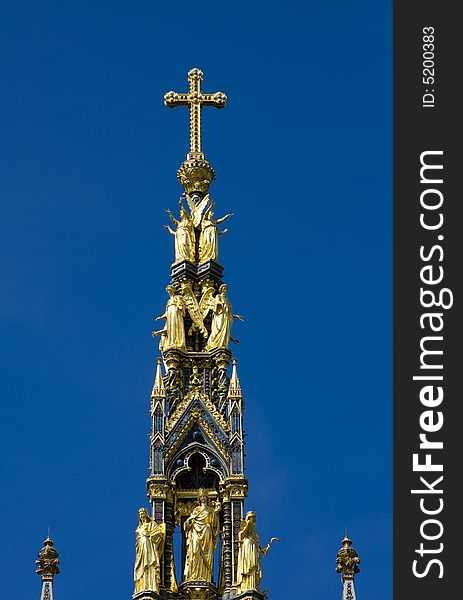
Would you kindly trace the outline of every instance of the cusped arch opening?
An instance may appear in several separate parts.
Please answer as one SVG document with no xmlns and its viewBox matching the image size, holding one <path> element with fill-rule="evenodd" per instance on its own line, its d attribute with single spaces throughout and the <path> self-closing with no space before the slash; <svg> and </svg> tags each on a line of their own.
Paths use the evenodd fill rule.
<svg viewBox="0 0 463 600">
<path fill-rule="evenodd" d="M 206 469 L 206 459 L 201 453 L 196 452 L 188 459 L 188 470 L 180 472 L 177 477 L 176 480 L 177 489 L 181 490 L 190 489 L 188 490 L 202 488 L 218 490 L 219 484 L 219 478 L 217 474 L 210 470 Z"/>
</svg>

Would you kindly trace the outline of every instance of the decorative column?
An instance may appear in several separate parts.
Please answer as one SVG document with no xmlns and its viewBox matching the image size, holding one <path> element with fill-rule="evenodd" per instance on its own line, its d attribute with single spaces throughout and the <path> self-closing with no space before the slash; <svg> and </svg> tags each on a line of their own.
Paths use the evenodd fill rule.
<svg viewBox="0 0 463 600">
<path fill-rule="evenodd" d="M 231 589 L 232 583 L 232 529 L 231 506 L 231 502 L 227 493 L 224 498 L 223 509 L 223 543 L 222 558 L 224 589 L 225 594 Z"/>
<path fill-rule="evenodd" d="M 35 562 L 38 566 L 35 572 L 41 576 L 42 580 L 41 600 L 53 600 L 53 584 L 54 576 L 60 572 L 59 566 L 60 562 L 58 559 L 59 554 L 54 547 L 53 541 L 48 534 L 47 538 L 44 542 L 44 546 L 38 554 L 38 558 Z"/>
<path fill-rule="evenodd" d="M 336 571 L 341 573 L 341 579 L 343 587 L 342 600 L 356 600 L 356 596 L 354 586 L 354 580 L 355 576 L 360 570 L 358 566 L 360 559 L 357 553 L 353 547 L 351 539 L 346 535 L 342 541 L 342 546 L 338 552 L 336 560 L 337 564 Z"/>
<path fill-rule="evenodd" d="M 248 481 L 244 475 L 226 477 L 221 486 L 221 494 L 223 501 L 223 557 L 224 579 L 224 598 L 236 582 L 236 570 L 239 546 L 238 545 L 238 534 L 243 516 L 244 501 L 247 496 L 248 490 Z"/>
</svg>

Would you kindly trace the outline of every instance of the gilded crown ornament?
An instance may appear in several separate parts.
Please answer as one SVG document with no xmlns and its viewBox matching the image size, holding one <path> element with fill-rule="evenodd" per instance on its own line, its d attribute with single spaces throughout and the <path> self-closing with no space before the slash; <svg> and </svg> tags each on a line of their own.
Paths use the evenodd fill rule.
<svg viewBox="0 0 463 600">
<path fill-rule="evenodd" d="M 197 194 L 202 195 L 206 194 L 212 181 L 215 177 L 215 173 L 209 162 L 205 158 L 201 148 L 201 119 L 203 106 L 212 106 L 218 109 L 225 107 L 227 100 L 226 96 L 223 92 L 203 93 L 201 89 L 203 74 L 199 68 L 193 68 L 188 73 L 189 93 L 179 93 L 172 91 L 167 92 L 164 97 L 164 102 L 167 107 L 172 108 L 179 106 L 188 106 L 190 111 L 190 151 L 178 171 L 177 176 L 187 194 Z"/>
</svg>

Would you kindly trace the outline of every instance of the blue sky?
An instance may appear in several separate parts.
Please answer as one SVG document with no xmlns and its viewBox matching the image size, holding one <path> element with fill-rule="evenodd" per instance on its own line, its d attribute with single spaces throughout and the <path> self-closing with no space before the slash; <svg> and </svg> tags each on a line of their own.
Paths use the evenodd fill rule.
<svg viewBox="0 0 463 600">
<path fill-rule="evenodd" d="M 167 90 L 187 90 L 186 72 L 195 65 L 205 71 L 204 91 L 225 91 L 230 102 L 224 111 L 204 111 L 204 148 L 218 175 L 211 189 L 217 216 L 234 211 L 227 235 L 221 238 L 220 256 L 234 309 L 247 319 L 233 328 L 241 343 L 234 348 L 246 404 L 248 509 L 256 509 L 261 538 L 281 537 L 265 560 L 263 585 L 274 600 L 294 594 L 325 600 L 339 597 L 341 589 L 334 561 L 346 525 L 363 562 L 355 585 L 359 600 L 391 598 L 392 512 L 392 323 L 391 6 L 389 2 L 203 3 L 100 2 L 14 2 L 5 8 L 0 25 L 0 148 L 1 392 L 2 398 L 0 527 L 4 557 L 0 563 L 3 596 L 39 597 L 40 582 L 33 564 L 49 525 L 63 564 L 56 582 L 56 599 L 77 600 L 85 594 L 131 598 L 136 512 L 144 503 L 148 461 L 149 399 L 158 347 L 151 337 L 155 317 L 163 311 L 173 249 L 164 208 L 176 209 L 181 189 L 174 175 L 188 149 L 187 109 L 166 110 L 161 99 Z"/>
</svg>

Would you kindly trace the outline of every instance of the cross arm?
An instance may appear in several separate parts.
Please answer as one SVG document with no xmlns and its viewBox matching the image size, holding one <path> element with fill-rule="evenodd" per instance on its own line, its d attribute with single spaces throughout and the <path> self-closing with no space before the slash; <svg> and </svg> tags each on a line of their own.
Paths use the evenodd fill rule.
<svg viewBox="0 0 463 600">
<path fill-rule="evenodd" d="M 165 94 L 164 99 L 164 104 L 168 107 L 172 108 L 176 106 L 189 106 L 190 104 L 189 94 L 175 93 L 177 92 L 170 91 Z"/>
<path fill-rule="evenodd" d="M 219 109 L 225 107 L 227 100 L 227 98 L 225 94 L 221 92 L 219 92 L 212 94 L 202 94 L 201 100 L 201 104 L 208 106 L 213 106 Z"/>
<path fill-rule="evenodd" d="M 222 108 L 226 105 L 227 99 L 226 95 L 222 92 L 218 92 L 211 94 L 199 94 L 195 93 L 191 94 L 181 93 L 170 91 L 164 95 L 164 102 L 167 107 L 184 106 L 189 106 L 193 104 L 198 104 L 206 106 L 213 106 L 217 108 Z"/>
</svg>

